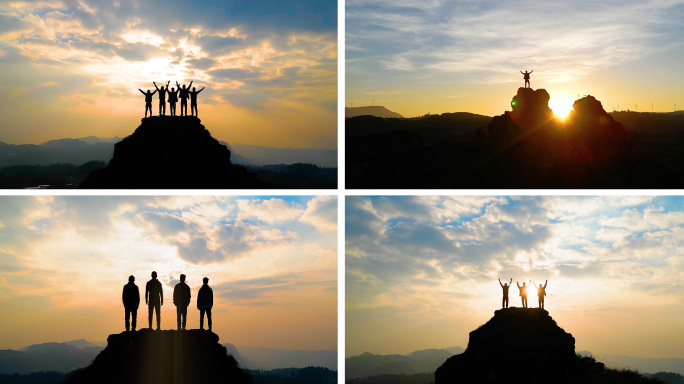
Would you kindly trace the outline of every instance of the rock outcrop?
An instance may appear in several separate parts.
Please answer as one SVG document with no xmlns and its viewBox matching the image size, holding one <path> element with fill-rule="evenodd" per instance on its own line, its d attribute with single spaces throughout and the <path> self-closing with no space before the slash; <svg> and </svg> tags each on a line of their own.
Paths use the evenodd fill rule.
<svg viewBox="0 0 684 384">
<path fill-rule="evenodd" d="M 132 189 L 154 189 L 158 188 L 187 189 L 210 188 L 214 189 L 237 188 L 259 188 L 255 174 L 249 173 L 246 168 L 230 163 L 230 149 L 218 142 L 202 124 L 199 118 L 191 116 L 179 117 L 162 116 L 145 118 L 135 132 L 115 145 L 114 154 L 107 167 L 94 171 L 81 183 L 80 188 Z"/>
<path fill-rule="evenodd" d="M 559 327 L 546 310 L 535 308 L 512 308 L 496 310 L 494 317 L 482 326 L 471 332 L 467 349 L 464 353 L 450 357 L 435 371 L 435 384 L 474 383 L 555 383 L 571 382 L 578 377 L 578 363 L 574 348 L 575 340 L 573 336 Z"/>
<path fill-rule="evenodd" d="M 547 106 L 550 99 L 548 92 L 544 89 L 519 88 L 516 95 L 512 99 L 511 103 L 512 111 L 507 111 L 502 115 L 494 117 L 488 127 L 489 134 L 497 136 L 504 135 L 515 132 L 525 131 L 529 131 L 548 126 L 553 125 L 553 111 Z"/>
<path fill-rule="evenodd" d="M 143 329 L 136 332 L 124 332 L 120 334 L 113 334 L 108 337 L 108 345 L 94 360 L 88 367 L 74 372 L 66 379 L 65 384 L 95 383 L 179 383 L 196 383 L 211 384 L 216 383 L 249 384 L 253 382 L 251 376 L 240 368 L 233 356 L 227 354 L 226 348 L 218 343 L 219 337 L 211 331 L 199 330 L 176 331 L 174 330 L 158 331 Z"/>
</svg>

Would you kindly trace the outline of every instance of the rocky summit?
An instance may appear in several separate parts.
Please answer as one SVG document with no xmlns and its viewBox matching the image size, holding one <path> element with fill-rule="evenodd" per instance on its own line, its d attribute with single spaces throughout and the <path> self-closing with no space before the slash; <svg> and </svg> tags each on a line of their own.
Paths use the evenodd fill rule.
<svg viewBox="0 0 684 384">
<path fill-rule="evenodd" d="M 574 337 L 559 327 L 546 310 L 535 308 L 512 308 L 496 310 L 494 317 L 477 329 L 471 332 L 467 349 L 464 353 L 450 357 L 435 371 L 435 384 L 473 383 L 556 383 L 575 382 L 579 374 Z"/>
<path fill-rule="evenodd" d="M 88 367 L 73 372 L 64 383 L 69 384 L 92 383 L 172 383 L 176 384 L 195 383 L 212 384 L 216 383 L 249 384 L 253 382 L 251 376 L 240 368 L 232 355 L 228 355 L 226 348 L 218 343 L 219 337 L 213 332 L 202 330 L 177 331 L 173 330 L 157 331 L 143 329 L 138 331 L 113 334 L 108 337 L 108 345 L 93 361 Z"/>
<path fill-rule="evenodd" d="M 231 152 L 226 146 L 219 143 L 201 123 L 199 118 L 191 116 L 157 116 L 142 119 L 142 123 L 132 134 L 116 144 L 113 156 L 107 167 L 93 171 L 81 184 L 79 188 L 133 189 L 148 188 L 191 189 L 204 188 L 220 189 L 229 188 L 259 188 L 255 174 L 249 173 L 245 167 L 231 164 Z"/>
</svg>

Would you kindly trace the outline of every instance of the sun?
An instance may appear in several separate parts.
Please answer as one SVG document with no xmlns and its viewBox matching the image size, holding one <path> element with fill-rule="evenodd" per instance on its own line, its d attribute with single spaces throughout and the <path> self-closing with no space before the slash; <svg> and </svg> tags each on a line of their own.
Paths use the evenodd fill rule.
<svg viewBox="0 0 684 384">
<path fill-rule="evenodd" d="M 555 115 L 561 118 L 565 118 L 569 112 L 573 109 L 573 104 L 577 98 L 573 94 L 567 91 L 555 91 L 550 97 L 549 106 L 553 111 Z"/>
</svg>

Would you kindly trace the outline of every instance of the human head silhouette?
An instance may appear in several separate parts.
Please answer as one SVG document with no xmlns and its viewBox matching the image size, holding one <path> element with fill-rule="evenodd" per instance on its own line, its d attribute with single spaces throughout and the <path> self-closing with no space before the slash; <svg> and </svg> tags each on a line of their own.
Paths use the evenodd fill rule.
<svg viewBox="0 0 684 384">
<path fill-rule="evenodd" d="M 191 88 L 193 89 L 194 92 L 196 89 L 196 87 Z"/>
<path fill-rule="evenodd" d="M 183 282 L 185 281 L 186 277 L 186 275 L 182 274 L 180 276 L 180 281 Z"/>
<path fill-rule="evenodd" d="M 523 285 L 524 286 L 527 284 L 524 282 Z"/>
<path fill-rule="evenodd" d="M 148 94 L 152 93 L 151 92 L 148 88 L 147 93 Z"/>
<path fill-rule="evenodd" d="M 186 85 L 182 85 L 182 87 L 185 91 L 186 88 Z"/>
<path fill-rule="evenodd" d="M 164 86 L 162 86 L 161 89 L 163 92 L 165 90 Z"/>
<path fill-rule="evenodd" d="M 128 281 L 132 283 L 133 281 L 134 283 L 135 279 L 133 275 L 129 276 L 129 277 Z"/>
<path fill-rule="evenodd" d="M 151 273 L 151 277 L 156 279 L 157 278 L 157 274 L 156 271 L 154 271 Z"/>
<path fill-rule="evenodd" d="M 203 282 L 205 285 L 208 284 L 209 279 L 206 277 L 204 277 L 203 280 Z"/>
</svg>

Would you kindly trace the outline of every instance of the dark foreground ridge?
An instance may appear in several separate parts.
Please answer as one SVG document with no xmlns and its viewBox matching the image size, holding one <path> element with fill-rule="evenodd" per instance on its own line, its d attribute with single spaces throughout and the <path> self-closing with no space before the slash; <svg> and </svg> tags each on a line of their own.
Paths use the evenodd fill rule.
<svg viewBox="0 0 684 384">
<path fill-rule="evenodd" d="M 253 383 L 251 376 L 240 368 L 232 355 L 228 355 L 226 348 L 218 343 L 219 337 L 214 332 L 199 330 L 177 331 L 173 330 L 157 331 L 145 329 L 138 331 L 113 334 L 108 337 L 108 345 L 94 360 L 88 367 L 73 372 L 64 383 L 68 384 L 87 383 L 179 383 L 220 383 L 243 384 Z"/>
<path fill-rule="evenodd" d="M 242 166 L 232 164 L 230 159 L 231 153 L 227 147 L 219 143 L 201 123 L 199 118 L 191 116 L 179 117 L 162 116 L 145 118 L 135 132 L 115 145 L 114 154 L 107 167 L 93 171 L 80 185 L 79 188 L 135 189 L 148 188 L 194 189 L 201 188 L 223 189 L 228 188 L 260 188 L 255 175 Z"/>
</svg>

